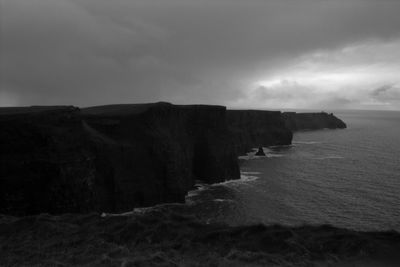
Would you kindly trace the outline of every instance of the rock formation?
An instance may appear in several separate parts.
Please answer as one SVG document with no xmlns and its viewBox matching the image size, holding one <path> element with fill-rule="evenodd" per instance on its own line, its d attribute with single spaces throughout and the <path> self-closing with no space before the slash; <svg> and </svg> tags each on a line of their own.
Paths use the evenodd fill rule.
<svg viewBox="0 0 400 267">
<path fill-rule="evenodd" d="M 151 104 L 102 106 L 80 110 L 73 107 L 45 107 L 2 109 L 0 113 L 0 137 L 3 142 L 1 149 L 0 213 L 23 215 L 44 212 L 56 213 L 75 212 L 86 212 L 92 210 L 114 212 L 131 210 L 135 207 L 152 205 L 164 202 L 182 202 L 188 190 L 192 188 L 196 180 L 212 183 L 240 177 L 236 154 L 227 128 L 225 107 L 217 106 L 177 106 L 166 103 Z"/>
<path fill-rule="evenodd" d="M 312 114 L 282 113 L 277 111 L 233 110 L 227 111 L 225 107 L 201 105 L 183 106 L 160 102 L 152 104 L 120 105 L 99 106 L 81 109 L 70 106 L 7 108 L 0 108 L 1 167 L 0 186 L 0 213 L 19 215 L 34 214 L 43 212 L 56 213 L 97 211 L 116 212 L 128 211 L 134 208 L 168 202 L 183 202 L 188 191 L 193 188 L 196 180 L 211 183 L 240 178 L 240 174 L 237 156 L 245 153 L 256 147 L 291 144 L 292 130 L 328 128 L 344 128 L 345 124 L 331 114 L 324 113 Z"/>
<path fill-rule="evenodd" d="M 265 156 L 265 153 L 262 147 L 259 147 L 258 150 L 255 155 L 258 156 Z"/>
<path fill-rule="evenodd" d="M 245 110 L 228 110 L 227 115 L 229 128 L 232 134 L 238 154 L 242 155 L 249 151 L 253 148 L 263 146 L 265 147 L 275 145 L 286 145 L 291 144 L 292 138 L 292 133 L 285 125 L 285 123 L 282 118 L 282 113 L 278 111 Z"/>
<path fill-rule="evenodd" d="M 329 114 L 325 112 L 315 113 L 304 113 L 288 112 L 284 112 L 282 116 L 286 127 L 293 131 L 304 130 L 314 130 L 327 128 L 331 129 L 335 129 L 337 128 L 342 129 L 347 127 L 343 121 L 336 117 L 331 113 Z"/>
</svg>

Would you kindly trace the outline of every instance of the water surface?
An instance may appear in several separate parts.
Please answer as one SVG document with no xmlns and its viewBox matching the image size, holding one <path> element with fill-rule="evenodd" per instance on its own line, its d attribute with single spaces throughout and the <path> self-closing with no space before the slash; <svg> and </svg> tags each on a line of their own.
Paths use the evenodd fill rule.
<svg viewBox="0 0 400 267">
<path fill-rule="evenodd" d="M 394 229 L 400 232 L 400 112 L 368 111 L 342 111 L 334 113 L 348 124 L 348 128 L 344 130 L 325 130 L 297 132 L 294 136 L 293 145 L 267 148 L 267 157 L 250 157 L 241 164 L 242 180 L 204 187 L 189 195 L 188 201 L 200 216 L 211 222 L 216 221 L 226 222 L 232 225 L 255 223 L 294 225 L 305 224 L 326 224 L 360 230 L 379 230 Z"/>
</svg>

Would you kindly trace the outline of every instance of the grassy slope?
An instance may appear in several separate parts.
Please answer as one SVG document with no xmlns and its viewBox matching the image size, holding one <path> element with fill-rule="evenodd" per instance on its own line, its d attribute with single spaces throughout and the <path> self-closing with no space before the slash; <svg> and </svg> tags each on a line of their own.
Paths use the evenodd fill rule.
<svg viewBox="0 0 400 267">
<path fill-rule="evenodd" d="M 258 225 L 237 227 L 230 227 L 223 225 L 201 223 L 192 216 L 185 216 L 170 209 L 159 208 L 140 214 L 130 214 L 123 216 L 108 216 L 102 217 L 98 214 L 79 215 L 67 214 L 59 216 L 42 215 L 19 218 L 7 216 L 0 216 L 0 266 L 30 266 L 34 265 L 41 266 L 163 266 L 326 266 L 396 266 L 400 261 L 398 254 L 400 250 L 400 234 L 395 232 L 358 232 L 326 226 L 305 226 L 294 228 Z"/>
</svg>

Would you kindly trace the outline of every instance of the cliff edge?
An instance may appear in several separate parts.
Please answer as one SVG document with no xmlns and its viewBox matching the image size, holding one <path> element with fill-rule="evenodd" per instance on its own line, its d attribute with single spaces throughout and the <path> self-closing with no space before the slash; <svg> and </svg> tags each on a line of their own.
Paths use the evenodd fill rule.
<svg viewBox="0 0 400 267">
<path fill-rule="evenodd" d="M 315 113 L 303 113 L 289 112 L 285 112 L 281 115 L 284 121 L 287 128 L 293 131 L 306 130 L 314 130 L 327 128 L 330 129 L 342 129 L 347 127 L 345 123 L 331 113 L 329 114 L 325 112 Z"/>
</svg>

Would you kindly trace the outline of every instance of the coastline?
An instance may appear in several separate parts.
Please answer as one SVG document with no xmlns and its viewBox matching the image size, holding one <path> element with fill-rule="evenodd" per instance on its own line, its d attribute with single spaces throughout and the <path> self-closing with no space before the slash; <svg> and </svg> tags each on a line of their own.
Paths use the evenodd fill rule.
<svg viewBox="0 0 400 267">
<path fill-rule="evenodd" d="M 112 190 L 120 178 L 129 187 L 124 188 L 127 194 L 138 193 L 137 187 L 133 192 L 123 178 L 134 177 L 142 172 L 132 172 L 126 157 L 133 156 L 137 163 L 143 161 L 142 152 L 147 153 L 143 167 L 154 164 L 163 171 L 154 173 L 153 182 L 166 181 L 160 192 L 180 192 L 173 198 L 151 200 L 146 202 L 137 202 L 136 198 L 124 202 L 125 208 L 116 208 L 108 205 L 115 202 L 114 196 L 97 191 L 92 196 L 91 187 L 84 187 L 88 195 L 108 204 L 104 206 L 81 206 L 88 202 L 76 200 L 74 193 L 63 197 L 78 203 L 78 208 L 57 209 L 53 210 L 42 206 L 18 217 L 10 215 L 0 215 L 1 264 L 6 266 L 19 265 L 60 266 L 143 266 L 263 266 L 268 265 L 303 266 L 344 263 L 356 260 L 388 260 L 398 262 L 396 249 L 400 249 L 400 234 L 392 231 L 380 232 L 360 232 L 326 225 L 316 226 L 306 225 L 302 226 L 256 225 L 230 226 L 226 224 L 210 222 L 193 214 L 184 202 L 187 194 L 196 194 L 195 188 L 198 181 L 207 187 L 229 183 L 238 183 L 258 178 L 252 173 L 244 173 L 232 180 L 230 167 L 239 168 L 244 153 L 256 147 L 291 146 L 293 132 L 307 129 L 344 128 L 345 124 L 335 117 L 326 113 L 308 114 L 305 122 L 295 113 L 291 113 L 291 123 L 296 122 L 296 129 L 289 129 L 281 112 L 255 111 L 226 111 L 224 107 L 214 106 L 176 106 L 166 103 L 87 108 L 83 116 L 77 107 L 37 107 L 32 111 L 28 110 L 31 121 L 25 120 L 26 110 L 17 109 L 12 115 L 2 112 L 1 121 L 8 126 L 12 121 L 12 129 L 3 134 L 8 142 L 10 154 L 14 153 L 13 148 L 30 141 L 22 133 L 27 124 L 29 130 L 50 141 L 40 148 L 34 144 L 24 166 L 39 164 L 35 169 L 38 174 L 47 174 L 41 164 L 49 160 L 53 168 L 66 176 L 55 176 L 50 189 L 58 188 L 57 182 L 62 181 L 78 173 L 88 185 L 106 187 L 110 185 L 106 179 L 114 179 Z M 221 162 L 225 162 L 219 168 L 199 170 L 199 166 Z M 2 214 L 15 213 L 3 198 Z M 126 176 L 113 176 L 114 172 L 108 172 L 107 165 L 117 169 Z M 189 180 L 168 180 L 178 174 L 183 177 L 189 174 Z M 34 160 L 39 150 L 41 156 L 50 157 L 38 162 Z M 211 177 L 225 174 L 220 178 L 195 179 L 207 174 Z M 142 183 L 143 193 L 152 188 L 151 184 Z M 30 168 L 23 167 L 20 176 L 29 174 Z M 77 157 L 72 166 L 64 157 Z M 202 125 L 208 131 L 202 132 L 193 123 Z M 10 171 L 20 163 L 10 161 Z M 154 145 L 154 140 L 158 146 L 167 141 L 169 145 L 160 148 Z M 65 139 L 60 136 L 66 132 L 74 133 Z M 45 195 L 44 201 L 51 202 L 53 198 Z M 3 186 L 3 191 L 9 195 L 13 193 Z M 185 137 L 182 143 L 177 142 L 177 137 Z M 191 160 L 196 160 L 197 167 L 192 166 Z M 24 182 L 10 175 L 17 183 Z M 182 150 L 173 150 L 182 146 L 187 147 Z M 139 148 L 137 156 L 132 148 Z M 221 138 L 226 138 L 227 142 L 219 142 Z M 134 186 L 139 184 L 131 178 Z M 23 198 L 19 204 L 28 201 Z"/>
</svg>

